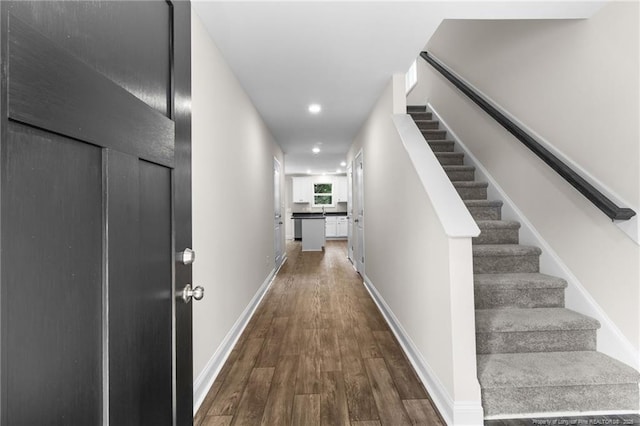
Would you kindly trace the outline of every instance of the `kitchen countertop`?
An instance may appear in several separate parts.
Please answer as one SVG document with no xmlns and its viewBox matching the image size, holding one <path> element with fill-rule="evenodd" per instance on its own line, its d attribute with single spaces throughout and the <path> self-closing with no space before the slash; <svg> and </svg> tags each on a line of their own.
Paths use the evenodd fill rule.
<svg viewBox="0 0 640 426">
<path fill-rule="evenodd" d="M 292 215 L 292 219 L 318 218 L 322 218 L 325 216 L 347 216 L 347 212 L 326 212 L 324 216 L 323 217 L 322 213 L 316 212 L 293 212 Z"/>
</svg>

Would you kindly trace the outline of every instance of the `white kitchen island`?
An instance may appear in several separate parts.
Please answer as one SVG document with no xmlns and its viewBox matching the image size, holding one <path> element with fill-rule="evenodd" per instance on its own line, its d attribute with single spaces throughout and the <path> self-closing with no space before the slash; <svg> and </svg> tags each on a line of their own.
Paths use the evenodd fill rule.
<svg viewBox="0 0 640 426">
<path fill-rule="evenodd" d="M 301 218 L 302 230 L 302 251 L 323 251 L 325 244 L 325 219 L 324 215 L 315 215 Z"/>
</svg>

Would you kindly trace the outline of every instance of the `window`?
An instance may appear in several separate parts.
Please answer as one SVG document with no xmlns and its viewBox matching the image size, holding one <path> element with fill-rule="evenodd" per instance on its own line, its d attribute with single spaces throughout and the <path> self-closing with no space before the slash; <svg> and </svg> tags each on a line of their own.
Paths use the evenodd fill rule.
<svg viewBox="0 0 640 426">
<path fill-rule="evenodd" d="M 313 206 L 333 206 L 333 183 L 313 183 Z"/>
<path fill-rule="evenodd" d="M 412 63 L 412 64 L 408 72 L 406 73 L 405 78 L 405 85 L 406 93 L 409 93 L 417 83 L 417 60 Z"/>
</svg>

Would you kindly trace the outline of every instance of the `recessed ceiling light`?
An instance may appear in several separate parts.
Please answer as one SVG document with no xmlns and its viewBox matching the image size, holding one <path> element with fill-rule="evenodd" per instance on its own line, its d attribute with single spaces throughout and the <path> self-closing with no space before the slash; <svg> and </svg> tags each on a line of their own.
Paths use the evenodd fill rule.
<svg viewBox="0 0 640 426">
<path fill-rule="evenodd" d="M 313 114 L 318 114 L 320 111 L 321 113 L 322 108 L 320 104 L 317 104 L 313 103 L 315 104 L 310 104 L 308 108 L 308 111 Z"/>
<path fill-rule="evenodd" d="M 309 174 L 311 174 L 311 170 L 309 169 L 307 169 L 306 173 Z"/>
<path fill-rule="evenodd" d="M 346 162 L 344 161 L 343 160 L 340 164 L 341 167 L 345 167 L 346 166 Z"/>
<path fill-rule="evenodd" d="M 313 153 L 316 154 L 320 152 L 320 148 L 318 147 L 314 147 L 312 150 Z"/>
<path fill-rule="evenodd" d="M 341 169 L 336 169 L 336 173 L 341 173 Z"/>
</svg>

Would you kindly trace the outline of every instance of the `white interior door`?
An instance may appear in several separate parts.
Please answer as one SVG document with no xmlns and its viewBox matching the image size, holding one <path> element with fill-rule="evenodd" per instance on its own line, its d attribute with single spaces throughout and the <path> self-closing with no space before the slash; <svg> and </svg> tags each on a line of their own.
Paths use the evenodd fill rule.
<svg viewBox="0 0 640 426">
<path fill-rule="evenodd" d="M 283 240 L 282 236 L 283 224 L 281 194 L 281 167 L 279 161 L 274 157 L 274 237 L 274 252 L 275 268 L 277 269 L 283 261 Z"/>
<path fill-rule="evenodd" d="M 351 162 L 347 169 L 347 221 L 348 255 L 348 259 L 354 264 L 353 245 L 354 247 L 353 228 L 353 184 L 353 162 Z"/>
<path fill-rule="evenodd" d="M 355 238 L 354 251 L 355 265 L 358 272 L 364 277 L 365 263 L 364 236 L 364 214 L 363 167 L 363 156 L 361 151 L 356 157 L 354 161 L 355 170 L 354 177 L 354 196 L 355 200 L 354 223 Z"/>
</svg>

